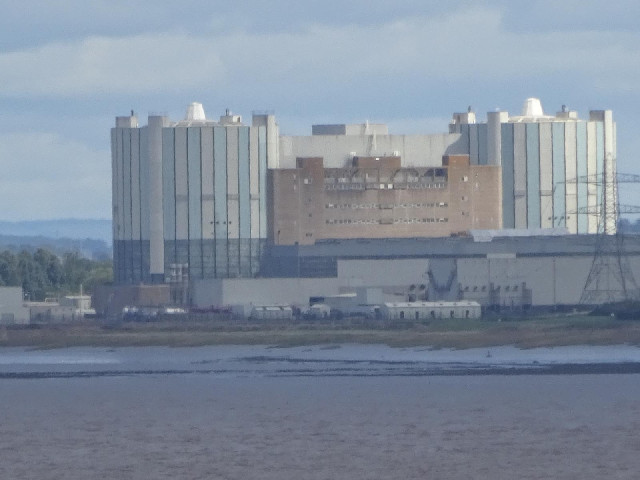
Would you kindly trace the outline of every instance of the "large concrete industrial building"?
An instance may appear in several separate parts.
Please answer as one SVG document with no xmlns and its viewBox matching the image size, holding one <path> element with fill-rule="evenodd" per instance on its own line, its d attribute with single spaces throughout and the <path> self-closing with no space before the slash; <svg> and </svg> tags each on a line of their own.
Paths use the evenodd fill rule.
<svg viewBox="0 0 640 480">
<path fill-rule="evenodd" d="M 207 120 L 201 104 L 191 104 L 183 121 L 171 122 L 165 116 L 150 116 L 147 126 L 139 127 L 136 115 L 118 117 L 111 135 L 113 186 L 113 236 L 115 281 L 120 284 L 161 283 L 188 275 L 193 278 L 253 277 L 259 274 L 259 263 L 267 238 L 267 165 L 276 162 L 278 143 L 278 132 L 273 115 L 254 115 L 251 126 L 243 125 L 240 117 L 227 111 L 218 122 Z"/>
<path fill-rule="evenodd" d="M 454 114 L 448 133 L 425 135 L 393 135 L 382 124 L 314 125 L 309 136 L 281 136 L 273 114 L 254 114 L 250 126 L 228 111 L 217 122 L 207 119 L 201 104 L 190 104 L 185 119 L 174 123 L 164 116 L 150 116 L 147 125 L 140 127 L 136 116 L 117 117 L 112 133 L 114 268 L 116 284 L 166 283 L 186 289 L 182 298 L 200 306 L 240 303 L 305 303 L 309 296 L 337 294 L 354 288 L 375 287 L 386 295 L 385 301 L 457 299 L 502 306 L 577 304 L 592 259 L 596 236 L 598 229 L 599 212 L 615 205 L 617 191 L 604 191 L 597 175 L 615 175 L 615 125 L 610 111 L 591 111 L 587 121 L 563 107 L 554 115 L 545 115 L 538 99 L 528 99 L 518 117 L 504 112 L 489 112 L 486 123 L 477 123 L 473 111 Z M 640 259 L 640 248 L 633 246 L 632 263 Z"/>
</svg>

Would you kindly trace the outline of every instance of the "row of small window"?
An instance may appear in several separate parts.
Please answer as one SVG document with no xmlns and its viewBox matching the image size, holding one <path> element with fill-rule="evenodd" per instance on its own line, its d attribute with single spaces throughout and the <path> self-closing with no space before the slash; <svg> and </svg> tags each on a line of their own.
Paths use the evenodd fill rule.
<svg viewBox="0 0 640 480">
<path fill-rule="evenodd" d="M 366 183 L 368 184 L 360 183 L 327 183 L 325 186 L 325 190 L 354 190 L 377 189 L 383 190 L 385 189 L 389 190 L 394 189 L 394 183 L 382 183 L 378 184 Z M 404 188 L 415 189 L 443 189 L 447 187 L 447 182 L 439 182 L 437 183 L 421 183 L 396 185 L 395 188 L 399 188 L 404 189 Z"/>
<path fill-rule="evenodd" d="M 328 176 L 324 178 L 324 184 L 341 183 L 357 183 L 368 182 L 387 181 L 403 183 L 419 183 L 428 184 L 448 178 L 444 172 L 439 172 L 439 174 L 430 174 L 422 176 L 408 175 L 407 176 L 401 175 L 373 175 L 367 174 L 363 177 L 358 175 L 352 176 L 346 176 L 340 177 Z M 468 181 L 468 177 L 465 176 L 460 179 L 463 181 Z"/>
<path fill-rule="evenodd" d="M 380 221 L 376 219 L 329 219 L 324 222 L 327 224 L 332 224 L 330 225 L 338 224 L 342 225 L 343 224 L 380 224 Z"/>
<path fill-rule="evenodd" d="M 479 291 L 484 292 L 488 289 L 486 285 L 479 286 L 481 287 L 475 286 L 471 287 L 469 286 L 465 286 L 463 290 L 465 292 L 477 292 Z M 504 291 L 508 292 L 511 291 L 516 292 L 520 289 L 518 285 L 510 286 L 508 285 L 504 287 Z M 495 289 L 500 289 L 501 287 L 499 286 Z"/>
<path fill-rule="evenodd" d="M 362 177 L 325 177 L 324 182 L 326 184 L 331 184 L 338 183 L 342 184 L 355 183 L 371 182 L 375 182 L 379 181 L 377 176 L 373 177 L 367 176 L 366 179 Z"/>
<path fill-rule="evenodd" d="M 395 224 L 404 224 L 425 223 L 444 223 L 448 222 L 448 218 L 444 217 L 439 218 L 416 218 L 394 219 L 393 222 Z"/>
<path fill-rule="evenodd" d="M 448 183 L 442 182 L 439 182 L 435 183 L 410 183 L 406 184 L 406 187 L 410 189 L 439 189 L 446 188 L 447 184 Z"/>
<path fill-rule="evenodd" d="M 417 320 L 430 318 L 435 319 L 437 315 L 439 319 L 445 316 L 441 310 L 437 313 L 432 309 L 427 316 L 426 312 L 414 311 L 414 318 Z M 406 312 L 402 310 L 399 313 L 399 319 L 410 319 L 410 312 Z M 455 318 L 455 311 L 450 309 L 449 314 L 449 318 Z M 464 318 L 470 318 L 470 310 L 465 310 Z"/>
<path fill-rule="evenodd" d="M 329 203 L 325 204 L 325 208 L 330 209 L 380 209 L 403 208 L 421 208 L 444 207 L 448 207 L 448 202 L 433 202 L 429 203 L 410 203 L 388 204 L 369 203 L 355 204 L 337 204 Z"/>
<path fill-rule="evenodd" d="M 325 190 L 364 190 L 366 185 L 362 184 L 354 183 L 350 183 L 348 184 L 335 184 L 325 185 Z"/>
<path fill-rule="evenodd" d="M 444 217 L 439 218 L 405 218 L 389 220 L 371 219 L 327 219 L 324 223 L 332 225 L 343 225 L 366 224 L 404 224 L 427 223 L 444 223 L 448 222 L 448 218 Z"/>
</svg>

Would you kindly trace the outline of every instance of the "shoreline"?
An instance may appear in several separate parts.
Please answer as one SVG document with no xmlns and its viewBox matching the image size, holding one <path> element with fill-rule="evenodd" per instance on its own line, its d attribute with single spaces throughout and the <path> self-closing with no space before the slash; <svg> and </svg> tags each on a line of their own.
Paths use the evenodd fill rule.
<svg viewBox="0 0 640 480">
<path fill-rule="evenodd" d="M 270 377 L 288 378 L 305 377 L 366 377 L 370 378 L 379 377 L 452 377 L 507 376 L 534 375 L 538 376 L 551 375 L 635 375 L 640 374 L 640 363 L 634 362 L 609 362 L 605 363 L 571 363 L 512 366 L 505 368 L 485 366 L 471 368 L 467 366 L 451 369 L 442 369 L 437 366 L 432 366 L 428 368 L 415 368 L 410 371 L 362 372 L 324 371 L 314 372 L 306 371 L 301 373 L 293 372 L 268 373 Z M 222 372 L 213 369 L 159 370 L 105 370 L 69 371 L 28 371 L 0 372 L 0 380 L 28 380 L 117 377 L 142 377 L 150 375 L 175 376 L 196 374 L 203 375 L 229 374 L 233 372 L 226 371 Z"/>
<path fill-rule="evenodd" d="M 418 347 L 463 349 L 513 346 L 522 349 L 578 345 L 640 345 L 640 322 L 614 319 L 608 317 L 556 316 L 503 320 L 450 320 L 403 324 L 356 320 L 352 321 L 285 323 L 254 323 L 245 321 L 188 319 L 143 323 L 106 324 L 94 321 L 80 324 L 16 326 L 0 326 L 0 347 L 29 347 L 41 349 L 76 347 L 101 347 L 152 346 L 189 347 L 215 345 L 267 345 L 278 347 L 354 344 L 379 344 L 394 347 Z"/>
</svg>

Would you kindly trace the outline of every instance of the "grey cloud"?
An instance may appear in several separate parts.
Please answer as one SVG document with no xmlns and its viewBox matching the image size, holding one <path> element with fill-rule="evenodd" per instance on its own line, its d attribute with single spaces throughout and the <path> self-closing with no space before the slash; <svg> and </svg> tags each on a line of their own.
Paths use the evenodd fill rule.
<svg viewBox="0 0 640 480">
<path fill-rule="evenodd" d="M 130 37 L 90 37 L 80 42 L 56 44 L 0 55 L 0 79 L 4 86 L 3 95 L 109 95 L 127 93 L 174 92 L 205 88 L 238 91 L 260 85 L 266 92 L 283 88 L 290 94 L 299 96 L 307 85 L 314 84 L 317 92 L 329 94 L 345 87 L 352 91 L 360 88 L 359 82 L 383 86 L 393 83 L 406 86 L 418 82 L 430 83 L 446 80 L 461 83 L 470 78 L 475 82 L 492 82 L 497 79 L 530 79 L 560 73 L 586 81 L 619 81 L 640 73 L 639 54 L 627 47 L 640 42 L 640 34 L 628 33 L 613 35 L 607 32 L 517 33 L 505 31 L 501 12 L 489 9 L 472 9 L 439 18 L 413 18 L 378 26 L 332 26 L 314 25 L 301 32 L 267 34 L 240 32 L 221 35 L 153 34 Z"/>
</svg>

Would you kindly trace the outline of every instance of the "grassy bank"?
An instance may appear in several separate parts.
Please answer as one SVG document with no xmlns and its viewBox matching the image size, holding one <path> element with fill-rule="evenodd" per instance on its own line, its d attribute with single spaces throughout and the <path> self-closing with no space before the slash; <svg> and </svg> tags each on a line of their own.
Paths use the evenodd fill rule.
<svg viewBox="0 0 640 480">
<path fill-rule="evenodd" d="M 640 322 L 615 320 L 609 317 L 568 316 L 550 316 L 530 318 L 479 320 L 441 320 L 424 323 L 408 323 L 402 324 L 371 321 L 345 320 L 333 322 L 281 323 L 260 324 L 225 320 L 201 320 L 193 319 L 152 323 L 130 323 L 115 325 L 106 325 L 96 322 L 77 325 L 55 325 L 31 327 L 0 327 L 0 347 L 17 346 L 40 348 L 58 348 L 78 346 L 118 347 L 131 346 L 156 346 L 255 345 L 294 346 L 350 343 L 371 344 L 384 344 L 396 347 L 425 346 L 436 348 L 467 348 L 512 345 L 525 348 L 571 345 L 591 345 L 640 344 Z"/>
</svg>

